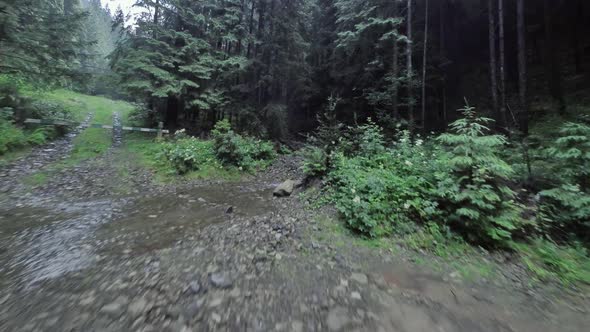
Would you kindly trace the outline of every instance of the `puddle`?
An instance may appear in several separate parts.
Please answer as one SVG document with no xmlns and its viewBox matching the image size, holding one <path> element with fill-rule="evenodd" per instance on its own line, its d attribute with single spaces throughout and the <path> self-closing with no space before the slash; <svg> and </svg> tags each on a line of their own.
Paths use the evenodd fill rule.
<svg viewBox="0 0 590 332">
<path fill-rule="evenodd" d="M 53 278 L 68 272 L 79 270 L 92 264 L 95 258 L 94 251 L 90 243 L 93 229 L 100 223 L 108 219 L 112 213 L 112 205 L 108 200 L 89 203 L 80 203 L 63 206 L 59 205 L 52 207 L 24 207 L 0 210 L 0 284 L 4 285 L 9 284 L 25 287 L 48 278 Z"/>
<path fill-rule="evenodd" d="M 125 214 L 127 216 L 105 226 L 100 230 L 100 236 L 104 241 L 115 240 L 115 244 L 104 248 L 110 252 L 124 251 L 128 254 L 141 254 L 154 250 L 166 248 L 181 240 L 187 235 L 193 234 L 206 225 L 221 222 L 232 216 L 253 216 L 266 213 L 271 210 L 272 188 L 253 188 L 251 184 L 221 184 L 196 188 L 172 195 L 165 196 L 148 197 L 138 201 L 126 209 Z"/>
<path fill-rule="evenodd" d="M 159 194 L 155 196 L 140 198 L 131 202 L 107 200 L 42 207 L 27 207 L 0 209 L 0 287 L 12 286 L 28 287 L 40 281 L 53 278 L 91 266 L 103 255 L 140 254 L 172 246 L 204 226 L 223 221 L 231 216 L 252 216 L 269 212 L 271 208 L 272 188 L 259 187 L 252 183 L 246 184 L 234 183 L 198 187 L 175 194 Z"/>
</svg>

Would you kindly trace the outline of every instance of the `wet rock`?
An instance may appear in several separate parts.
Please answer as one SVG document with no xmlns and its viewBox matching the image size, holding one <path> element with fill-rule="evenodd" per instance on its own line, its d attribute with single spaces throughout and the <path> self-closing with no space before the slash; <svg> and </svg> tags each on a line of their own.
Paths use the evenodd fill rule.
<svg viewBox="0 0 590 332">
<path fill-rule="evenodd" d="M 295 184 L 293 180 L 286 180 L 286 181 L 282 183 L 275 188 L 273 192 L 273 195 L 277 197 L 285 197 L 290 196 L 293 191 L 294 187 Z"/>
<path fill-rule="evenodd" d="M 190 320 L 197 316 L 201 310 L 202 307 L 204 303 L 204 299 L 200 299 L 193 302 L 189 304 L 187 308 L 184 310 L 185 318 L 189 319 Z"/>
<path fill-rule="evenodd" d="M 212 313 L 211 316 L 212 321 L 213 321 L 218 324 L 221 322 L 221 317 L 220 315 L 216 313 Z"/>
<path fill-rule="evenodd" d="M 166 315 L 171 318 L 174 319 L 178 318 L 180 315 L 181 310 L 178 306 L 172 305 L 174 306 L 169 306 L 166 311 Z"/>
<path fill-rule="evenodd" d="M 201 290 L 201 286 L 199 282 L 197 281 L 191 281 L 188 286 L 187 291 L 193 294 L 198 294 Z"/>
<path fill-rule="evenodd" d="M 215 297 L 209 302 L 208 307 L 213 308 L 218 306 L 222 304 L 224 299 L 223 297 L 219 296 L 217 297 Z"/>
<path fill-rule="evenodd" d="M 303 332 L 304 328 L 304 326 L 302 322 L 300 321 L 293 321 L 291 324 L 291 331 L 296 332 Z"/>
<path fill-rule="evenodd" d="M 368 279 L 366 275 L 361 273 L 352 273 L 352 274 L 350 278 L 358 283 L 363 285 L 368 283 Z"/>
<path fill-rule="evenodd" d="M 101 313 L 103 313 L 116 317 L 122 316 L 124 309 L 128 302 L 127 298 L 123 296 L 119 296 L 115 301 L 102 307 L 100 310 Z"/>
<path fill-rule="evenodd" d="M 232 287 L 233 283 L 228 273 L 222 272 L 218 272 L 210 274 L 209 279 L 211 284 L 215 287 L 224 289 Z"/>
<path fill-rule="evenodd" d="M 148 307 L 148 303 L 146 299 L 142 297 L 136 300 L 129 305 L 128 310 L 129 315 L 134 319 L 141 315 L 142 314 L 146 311 Z"/>
<path fill-rule="evenodd" d="M 226 214 L 230 214 L 234 212 L 234 208 L 233 206 L 229 206 L 226 210 L 225 212 Z"/>
<path fill-rule="evenodd" d="M 329 311 L 326 321 L 329 331 L 340 331 L 344 328 L 351 323 L 348 312 L 345 307 L 335 307 Z"/>
</svg>

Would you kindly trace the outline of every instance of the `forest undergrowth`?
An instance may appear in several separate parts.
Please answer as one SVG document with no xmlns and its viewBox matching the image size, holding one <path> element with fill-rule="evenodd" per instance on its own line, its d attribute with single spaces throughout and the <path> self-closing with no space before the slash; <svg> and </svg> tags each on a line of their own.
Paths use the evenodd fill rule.
<svg viewBox="0 0 590 332">
<path fill-rule="evenodd" d="M 478 246 L 487 250 L 515 252 L 534 277 L 539 280 L 556 280 L 564 284 L 590 283 L 590 259 L 588 255 L 588 219 L 590 215 L 590 188 L 587 182 L 590 157 L 590 126 L 587 116 L 578 112 L 575 118 L 564 121 L 547 132 L 547 122 L 540 120 L 538 124 L 545 132 L 540 137 L 534 127 L 525 141 L 516 133 L 509 137 L 492 131 L 493 120 L 479 116 L 474 107 L 467 105 L 461 111 L 463 117 L 452 123 L 446 133 L 423 136 L 401 129 L 390 135 L 373 122 L 357 126 L 344 126 L 328 113 L 322 117 L 321 125 L 303 152 L 306 159 L 304 169 L 308 177 L 322 179 L 322 189 L 311 199 L 322 204 L 332 204 L 338 211 L 342 220 L 350 230 L 367 239 L 397 238 L 410 248 L 428 251 L 442 257 L 459 258 Z"/>
</svg>

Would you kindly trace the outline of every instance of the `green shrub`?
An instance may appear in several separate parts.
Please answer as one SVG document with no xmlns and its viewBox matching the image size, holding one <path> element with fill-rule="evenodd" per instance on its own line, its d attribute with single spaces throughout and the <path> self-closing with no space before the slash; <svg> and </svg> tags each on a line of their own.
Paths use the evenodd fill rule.
<svg viewBox="0 0 590 332">
<path fill-rule="evenodd" d="M 456 121 L 450 125 L 452 131 L 438 137 L 437 141 L 448 149 L 448 159 L 439 159 L 442 168 L 450 167 L 450 174 L 439 173 L 436 195 L 449 214 L 448 220 L 454 227 L 465 235 L 468 240 L 481 243 L 494 244 L 504 244 L 507 240 L 511 239 L 512 233 L 522 226 L 521 209 L 516 201 L 516 194 L 508 185 L 510 180 L 514 173 L 511 167 L 498 156 L 499 150 L 505 145 L 506 140 L 503 136 L 488 134 L 489 130 L 484 124 L 491 122 L 491 119 L 477 117 L 473 108 L 467 105 L 463 110 L 464 118 Z"/>
<path fill-rule="evenodd" d="M 545 221 L 544 225 L 545 231 L 562 236 L 562 234 L 574 233 L 587 242 L 590 238 L 589 232 L 590 228 L 590 126 L 582 123 L 566 123 L 559 132 L 560 135 L 546 151 L 547 155 L 547 160 L 552 162 L 551 170 L 554 175 L 553 180 L 554 187 L 540 192 L 541 202 L 541 215 Z"/>
<path fill-rule="evenodd" d="M 308 146 L 303 149 L 302 153 L 304 158 L 303 169 L 304 175 L 311 178 L 316 177 L 320 177 L 326 175 L 328 170 L 326 153 L 323 149 L 313 146 Z"/>
<path fill-rule="evenodd" d="M 162 146 L 162 153 L 164 157 L 176 170 L 178 174 L 185 174 L 191 171 L 199 170 L 202 166 L 216 164 L 217 162 L 213 148 L 213 142 L 201 140 L 194 138 L 185 138 L 173 142 L 163 143 Z"/>
<path fill-rule="evenodd" d="M 45 134 L 45 130 L 41 129 L 43 128 L 39 128 L 27 136 L 27 142 L 31 145 L 35 145 L 37 146 L 45 144 L 47 140 L 47 138 Z"/>
<path fill-rule="evenodd" d="M 0 116 L 0 155 L 10 151 L 24 146 L 27 144 L 27 140 L 22 130 L 18 128 L 10 121 Z"/>
<path fill-rule="evenodd" d="M 263 166 L 276 157 L 273 144 L 269 142 L 256 139 L 249 137 L 243 137 L 232 130 L 231 125 L 228 120 L 224 119 L 216 124 L 212 132 L 213 142 L 213 146 L 216 157 L 225 165 L 236 166 L 246 170 L 254 169 L 260 166 Z"/>
<path fill-rule="evenodd" d="M 350 228 L 363 234 L 373 237 L 394 232 L 402 233 L 409 228 L 407 224 L 425 221 L 438 218 L 437 203 L 429 197 L 433 188 L 428 176 L 434 173 L 428 160 L 431 155 L 423 145 L 421 141 L 413 142 L 409 139 L 409 133 L 404 133 L 391 150 L 383 147 L 381 131 L 373 125 L 360 126 L 360 141 L 357 157 L 346 157 L 342 151 L 335 154 L 333 168 L 329 173 L 328 180 L 334 189 L 333 200 L 336 207 L 342 215 Z"/>
</svg>

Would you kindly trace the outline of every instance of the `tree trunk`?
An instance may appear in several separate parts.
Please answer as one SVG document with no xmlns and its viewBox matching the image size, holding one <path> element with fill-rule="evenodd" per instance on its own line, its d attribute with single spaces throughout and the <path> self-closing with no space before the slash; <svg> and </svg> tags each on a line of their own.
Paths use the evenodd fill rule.
<svg viewBox="0 0 590 332">
<path fill-rule="evenodd" d="M 154 15 L 154 19 L 153 24 L 154 22 L 153 34 L 153 38 L 156 39 L 157 37 L 157 27 L 159 19 L 159 0 L 156 0 L 155 4 Z"/>
<path fill-rule="evenodd" d="M 421 118 L 423 130 L 426 131 L 426 106 L 427 102 L 426 97 L 426 88 L 427 58 L 428 36 L 429 11 L 429 0 L 425 0 L 425 15 L 424 38 L 423 60 L 422 77 L 422 120 Z"/>
<path fill-rule="evenodd" d="M 583 52 L 582 47 L 580 40 L 580 31 L 581 25 L 584 19 L 584 10 L 582 0 L 578 0 L 575 8 L 575 17 L 573 27 L 573 40 L 574 56 L 576 71 L 577 74 L 583 72 L 582 57 Z"/>
<path fill-rule="evenodd" d="M 519 79 L 519 92 L 520 110 L 519 115 L 520 129 L 524 136 L 528 136 L 528 113 L 527 90 L 527 72 L 526 49 L 526 37 L 525 14 L 525 0 L 517 0 L 517 31 Z"/>
<path fill-rule="evenodd" d="M 499 43 L 500 71 L 500 112 L 501 126 L 507 126 L 508 123 L 506 114 L 507 112 L 506 108 L 507 104 L 506 93 L 506 74 L 505 51 L 505 42 L 504 19 L 504 0 L 498 0 L 498 14 L 499 36 Z"/>
<path fill-rule="evenodd" d="M 493 111 L 495 115 L 496 120 L 498 123 L 502 120 L 499 113 L 498 100 L 498 93 L 497 72 L 496 49 L 496 27 L 494 9 L 493 0 L 488 0 L 488 12 L 489 34 L 489 45 L 490 77 L 491 91 L 493 107 Z"/>
<path fill-rule="evenodd" d="M 252 34 L 253 33 L 254 19 L 255 6 L 256 2 L 254 1 L 252 1 L 252 5 L 250 13 L 249 26 L 249 33 L 250 41 L 248 42 L 247 53 L 246 55 L 247 59 L 250 59 L 251 50 L 253 41 Z"/>
<path fill-rule="evenodd" d="M 399 59 L 399 44 L 397 40 L 397 36 L 395 36 L 393 42 L 393 48 L 392 71 L 392 75 L 394 80 L 392 83 L 393 87 L 392 88 L 392 106 L 394 120 L 399 118 L 398 99 L 398 95 L 399 95 L 398 91 Z M 398 12 L 398 6 L 396 0 L 393 0 L 393 7 L 392 16 L 397 18 Z"/>
<path fill-rule="evenodd" d="M 446 59 L 446 47 L 445 40 L 446 36 L 445 13 L 446 0 L 440 0 L 440 6 L 439 29 L 440 35 L 439 39 L 440 44 L 439 48 L 440 54 L 441 64 L 440 68 L 441 72 L 441 93 L 442 109 L 443 129 L 447 125 L 446 102 L 446 69 L 441 65 Z"/>
<path fill-rule="evenodd" d="M 413 84 L 413 71 L 412 58 L 413 54 L 412 50 L 413 46 L 412 35 L 412 0 L 407 0 L 407 36 L 408 40 L 407 49 L 407 76 L 408 114 L 410 125 L 410 130 L 412 130 L 414 126 L 414 107 Z"/>
<path fill-rule="evenodd" d="M 551 0 L 544 0 L 544 12 L 545 34 L 546 70 L 546 75 L 548 82 L 549 91 L 551 95 L 558 103 L 559 113 L 563 115 L 565 112 L 566 106 L 562 86 L 561 72 L 558 66 L 557 56 L 555 52 L 555 41 L 553 27 L 553 20 L 551 12 Z"/>
</svg>

